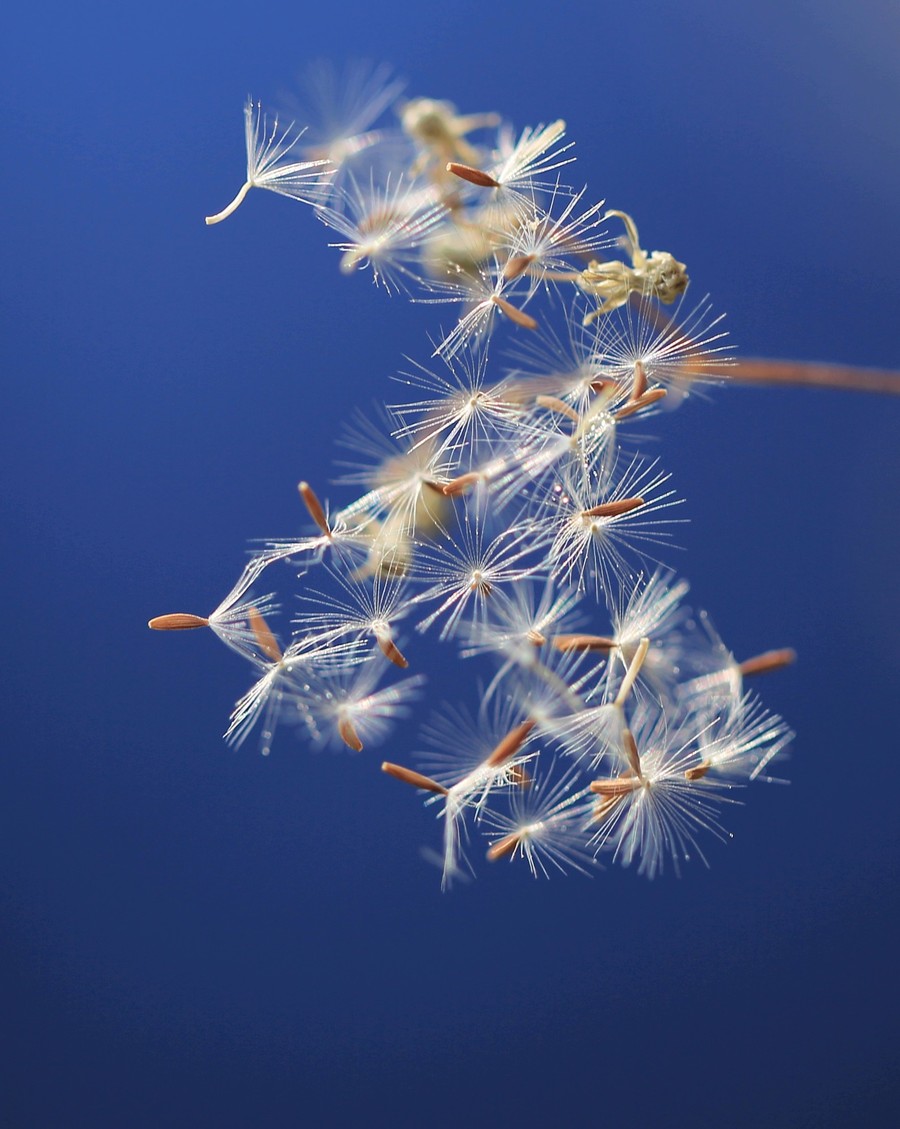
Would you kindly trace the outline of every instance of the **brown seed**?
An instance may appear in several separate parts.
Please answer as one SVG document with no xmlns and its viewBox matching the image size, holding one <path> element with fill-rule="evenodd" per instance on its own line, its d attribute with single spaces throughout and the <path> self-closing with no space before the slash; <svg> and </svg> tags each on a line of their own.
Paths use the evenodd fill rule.
<svg viewBox="0 0 900 1129">
<path fill-rule="evenodd" d="M 703 778 L 708 773 L 713 764 L 708 760 L 701 763 L 686 770 L 684 774 L 687 781 L 695 781 Z"/>
<path fill-rule="evenodd" d="M 330 537 L 332 532 L 324 510 L 316 494 L 307 482 L 301 481 L 298 485 L 298 490 L 305 505 L 312 519 L 326 537 Z"/>
<path fill-rule="evenodd" d="M 535 259 L 535 255 L 517 255 L 509 258 L 504 268 L 503 274 L 506 279 L 513 280 L 519 277 L 526 272 Z"/>
<path fill-rule="evenodd" d="M 516 833 L 512 833 L 505 836 L 492 845 L 487 852 L 486 856 L 489 861 L 495 861 L 513 854 L 520 841 L 520 836 Z"/>
<path fill-rule="evenodd" d="M 248 613 L 248 619 L 257 643 L 261 651 L 274 661 L 278 662 L 283 658 L 283 654 L 275 637 L 264 618 L 256 608 L 251 607 Z"/>
<path fill-rule="evenodd" d="M 745 676 L 769 672 L 780 669 L 793 663 L 796 659 L 796 652 L 790 648 L 783 648 L 766 652 L 741 662 L 739 667 L 741 674 Z"/>
<path fill-rule="evenodd" d="M 442 487 L 442 491 L 445 496 L 454 497 L 463 494 L 468 487 L 474 485 L 481 479 L 481 475 L 477 472 L 467 472 L 450 481 Z"/>
<path fill-rule="evenodd" d="M 633 777 L 618 777 L 620 778 L 593 781 L 590 785 L 591 791 L 607 799 L 619 799 L 637 790 L 640 785 L 639 779 Z"/>
<path fill-rule="evenodd" d="M 641 496 L 626 498 L 599 504 L 581 512 L 583 517 L 616 517 L 632 511 L 644 505 L 645 501 Z"/>
<path fill-rule="evenodd" d="M 615 647 L 616 643 L 613 638 L 604 636 L 584 634 L 561 634 L 553 637 L 553 646 L 557 649 L 564 652 L 575 651 L 609 651 Z"/>
<path fill-rule="evenodd" d="M 639 399 L 629 401 L 624 407 L 614 413 L 614 418 L 619 421 L 655 403 L 664 398 L 667 394 L 667 389 L 660 387 L 649 388 Z"/>
<path fill-rule="evenodd" d="M 347 717 L 343 717 L 338 720 L 337 727 L 338 732 L 341 738 L 347 746 L 356 752 L 362 751 L 363 745 L 351 720 Z"/>
<path fill-rule="evenodd" d="M 513 306 L 506 300 L 494 294 L 491 300 L 513 323 L 523 328 L 527 328 L 533 330 L 537 328 L 538 323 L 534 318 Z"/>
<path fill-rule="evenodd" d="M 612 796 L 604 799 L 596 805 L 592 813 L 592 822 L 599 822 L 604 819 L 607 814 L 618 806 L 622 801 L 622 796 Z"/>
<path fill-rule="evenodd" d="M 448 789 L 427 777 L 403 766 L 389 762 L 382 762 L 382 771 L 395 778 L 416 788 L 443 795 L 448 794 Z"/>
<path fill-rule="evenodd" d="M 488 173 L 464 164 L 453 162 L 446 164 L 446 171 L 451 173 L 475 185 L 482 187 L 499 187 L 500 183 Z"/>
<path fill-rule="evenodd" d="M 622 730 L 622 740 L 624 751 L 633 775 L 638 778 L 642 778 L 640 763 L 640 758 L 634 737 L 630 729 L 626 728 Z"/>
<path fill-rule="evenodd" d="M 539 406 L 566 416 L 576 423 L 580 422 L 580 418 L 576 410 L 564 401 L 554 396 L 546 395 L 538 395 L 535 399 L 535 403 Z"/>
<path fill-rule="evenodd" d="M 646 392 L 648 387 L 648 383 L 644 363 L 640 360 L 636 360 L 633 367 L 633 378 L 632 389 L 630 399 L 632 402 L 639 401 Z"/>
<path fill-rule="evenodd" d="M 186 613 L 171 613 L 166 615 L 159 616 L 149 620 L 148 625 L 151 629 L 160 630 L 183 630 L 209 626 L 209 619 Z"/>
<path fill-rule="evenodd" d="M 378 644 L 383 654 L 393 663 L 401 668 L 406 669 L 409 665 L 406 659 L 394 643 L 389 637 L 376 636 Z"/>
<path fill-rule="evenodd" d="M 497 767 L 513 757 L 521 748 L 536 723 L 529 719 L 514 728 L 500 741 L 483 763 L 488 766 Z"/>
</svg>

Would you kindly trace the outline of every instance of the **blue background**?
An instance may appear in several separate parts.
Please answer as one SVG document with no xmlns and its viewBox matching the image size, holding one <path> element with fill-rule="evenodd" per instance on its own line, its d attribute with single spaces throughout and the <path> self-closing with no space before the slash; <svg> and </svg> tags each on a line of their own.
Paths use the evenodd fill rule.
<svg viewBox="0 0 900 1129">
<path fill-rule="evenodd" d="M 674 563 L 739 655 L 792 643 L 801 660 L 761 689 L 798 732 L 786 788 L 759 787 L 729 816 L 734 842 L 709 845 L 712 864 L 649 883 L 621 870 L 536 884 L 522 868 L 500 866 L 447 896 L 416 851 L 436 830 L 412 796 L 377 772 L 381 754 L 312 755 L 283 733 L 270 758 L 226 748 L 219 736 L 248 671 L 205 633 L 165 638 L 145 629 L 148 616 L 174 610 L 208 611 L 233 583 L 249 539 L 299 530 L 298 477 L 325 484 L 349 408 L 385 398 L 403 352 L 424 360 L 435 310 L 388 299 L 361 278 L 341 278 L 325 232 L 302 206 L 256 191 L 224 226 L 207 230 L 201 218 L 224 205 L 243 179 L 242 106 L 246 92 L 274 104 L 313 57 L 386 59 L 409 79 L 408 92 L 452 99 L 465 111 L 500 110 L 520 126 L 565 116 L 591 193 L 635 214 L 646 246 L 668 248 L 687 261 L 698 296 L 709 289 L 743 353 L 898 367 L 899 9 L 887 1 L 481 4 L 41 4 L 5 17 L 2 214 L 4 232 L 2 514 L 5 596 L 0 880 L 2 1124 L 10 1126 L 569 1125 L 582 1116 L 618 1126 L 889 1126 L 897 1096 L 897 484 L 897 400 L 825 391 L 722 389 L 666 418 L 660 454 L 691 516 Z M 389 753 L 400 761 L 411 741 L 401 733 Z"/>
</svg>

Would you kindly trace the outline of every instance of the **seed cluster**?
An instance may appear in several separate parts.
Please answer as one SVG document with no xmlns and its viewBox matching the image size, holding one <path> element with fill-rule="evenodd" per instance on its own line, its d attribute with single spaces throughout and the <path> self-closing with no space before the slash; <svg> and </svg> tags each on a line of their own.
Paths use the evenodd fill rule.
<svg viewBox="0 0 900 1129">
<path fill-rule="evenodd" d="M 425 363 L 395 377 L 407 397 L 356 423 L 343 441 L 359 461 L 338 481 L 353 494 L 339 509 L 322 501 L 313 483 L 298 484 L 310 528 L 298 537 L 267 541 L 253 556 L 230 593 L 208 617 L 176 613 L 151 620 L 150 627 L 176 630 L 206 626 L 253 667 L 254 683 L 234 708 L 226 738 L 236 745 L 257 728 L 266 754 L 278 724 L 298 725 L 307 741 L 362 751 L 383 742 L 424 691 L 427 671 L 453 658 L 470 664 L 478 706 L 437 705 L 406 764 L 384 761 L 385 774 L 421 792 L 440 820 L 443 884 L 470 870 L 477 836 L 488 860 L 523 860 L 535 876 L 571 868 L 587 873 L 607 857 L 652 876 L 702 852 L 703 835 L 725 836 L 720 813 L 738 787 L 762 778 L 793 736 L 781 719 L 765 710 L 745 680 L 793 661 L 783 649 L 738 662 L 707 619 L 684 604 L 689 587 L 661 562 L 679 512 L 669 476 L 645 453 L 640 431 L 704 385 L 727 380 L 730 363 L 721 322 L 706 298 L 689 305 L 687 267 L 668 252 L 643 249 L 635 219 L 565 182 L 575 162 L 562 120 L 517 131 L 494 113 L 461 114 L 449 101 L 401 98 L 400 87 L 382 67 L 337 84 L 353 94 L 318 116 L 330 126 L 298 131 L 249 101 L 245 109 L 247 179 L 230 205 L 206 222 L 217 223 L 233 213 L 254 186 L 303 201 L 334 234 L 343 273 L 369 271 L 377 286 L 420 302 L 451 304 L 454 320 Z M 284 571 L 284 561 L 301 577 L 300 604 L 287 642 L 274 630 L 275 598 L 252 591 Z"/>
</svg>

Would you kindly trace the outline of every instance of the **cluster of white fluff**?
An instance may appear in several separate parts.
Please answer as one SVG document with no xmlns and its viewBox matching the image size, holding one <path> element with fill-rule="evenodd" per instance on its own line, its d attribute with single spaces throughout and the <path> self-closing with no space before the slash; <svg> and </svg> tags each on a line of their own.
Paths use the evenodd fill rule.
<svg viewBox="0 0 900 1129">
<path fill-rule="evenodd" d="M 535 876 L 570 868 L 586 872 L 608 856 L 651 876 L 697 853 L 703 832 L 724 837 L 719 811 L 747 781 L 763 778 L 792 735 L 745 687 L 745 678 L 791 661 L 786 649 L 738 662 L 705 618 L 684 606 L 688 586 L 661 563 L 678 509 L 668 474 L 643 454 L 639 431 L 702 383 L 727 378 L 724 332 L 707 299 L 686 305 L 687 268 L 668 252 L 645 251 L 631 215 L 584 202 L 586 190 L 565 184 L 574 160 L 562 120 L 517 131 L 493 113 L 461 114 L 447 101 L 401 98 L 401 86 L 380 67 L 342 76 L 321 72 L 322 105 L 310 109 L 302 131 L 246 104 L 247 177 L 234 202 L 207 223 L 226 219 L 254 186 L 300 200 L 334 233 L 343 272 L 370 271 L 376 284 L 424 302 L 454 303 L 456 323 L 437 343 L 428 362 L 396 377 L 407 398 L 358 423 L 344 439 L 357 461 L 339 482 L 354 493 L 339 509 L 323 503 L 310 482 L 299 483 L 310 529 L 297 538 L 265 542 L 221 605 L 207 617 L 175 614 L 150 621 L 157 628 L 209 627 L 254 667 L 254 683 L 234 708 L 226 737 L 237 744 L 258 728 L 268 753 L 277 723 L 298 723 L 306 740 L 360 751 L 382 742 L 448 660 L 470 663 L 476 709 L 438 704 L 408 765 L 384 761 L 384 772 L 421 790 L 441 818 L 443 882 L 469 869 L 474 835 L 482 832 L 488 859 L 524 859 Z M 249 592 L 280 561 L 302 578 L 290 642 L 273 632 L 274 598 Z M 498 327 L 514 339 L 496 365 Z"/>
</svg>

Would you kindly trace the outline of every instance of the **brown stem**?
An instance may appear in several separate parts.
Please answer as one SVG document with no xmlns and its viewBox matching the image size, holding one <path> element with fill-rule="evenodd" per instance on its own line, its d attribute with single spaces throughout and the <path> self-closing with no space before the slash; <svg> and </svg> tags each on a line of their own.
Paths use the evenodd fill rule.
<svg viewBox="0 0 900 1129">
<path fill-rule="evenodd" d="M 746 384 L 780 385 L 816 387 L 894 395 L 900 395 L 900 372 L 826 363 L 749 358 L 738 360 L 724 371 L 728 379 Z"/>
</svg>

